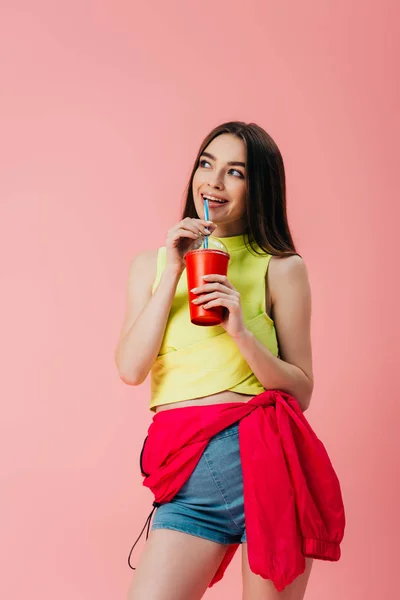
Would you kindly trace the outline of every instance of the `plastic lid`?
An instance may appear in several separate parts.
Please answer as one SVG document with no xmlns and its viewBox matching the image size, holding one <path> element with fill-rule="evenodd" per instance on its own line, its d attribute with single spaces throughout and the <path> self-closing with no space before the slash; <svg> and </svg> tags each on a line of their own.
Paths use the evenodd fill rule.
<svg viewBox="0 0 400 600">
<path fill-rule="evenodd" d="M 227 247 L 218 239 L 210 235 L 210 236 L 203 236 L 199 238 L 194 240 L 186 250 L 185 254 L 190 251 L 195 250 L 208 250 L 206 249 L 219 250 L 225 252 L 229 254 Z M 207 247 L 205 247 L 205 238 L 207 237 Z"/>
</svg>

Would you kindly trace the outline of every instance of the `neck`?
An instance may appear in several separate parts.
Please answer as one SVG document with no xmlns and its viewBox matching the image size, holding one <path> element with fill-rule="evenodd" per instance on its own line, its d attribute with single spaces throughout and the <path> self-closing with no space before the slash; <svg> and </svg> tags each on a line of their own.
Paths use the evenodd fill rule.
<svg viewBox="0 0 400 600">
<path fill-rule="evenodd" d="M 237 236 L 238 235 L 243 235 L 247 233 L 248 229 L 247 225 L 242 220 L 236 222 L 228 223 L 224 223 L 218 224 L 216 228 L 213 233 L 214 236 L 220 238 Z"/>
</svg>

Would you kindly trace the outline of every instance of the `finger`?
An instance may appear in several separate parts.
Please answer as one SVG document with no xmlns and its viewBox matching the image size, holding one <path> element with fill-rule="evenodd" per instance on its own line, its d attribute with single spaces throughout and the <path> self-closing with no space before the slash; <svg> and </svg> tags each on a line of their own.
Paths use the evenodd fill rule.
<svg viewBox="0 0 400 600">
<path fill-rule="evenodd" d="M 190 290 L 192 292 L 196 294 L 201 294 L 199 293 L 218 291 L 227 293 L 236 291 L 234 289 L 217 282 L 215 283 L 211 283 L 196 287 Z"/>
<path fill-rule="evenodd" d="M 203 305 L 203 308 L 210 308 L 220 306 L 226 307 L 229 311 L 233 311 L 239 308 L 239 304 L 236 300 L 231 297 L 225 296 L 219 296 L 219 297 Z"/>
<path fill-rule="evenodd" d="M 207 230 L 211 233 L 216 230 L 217 225 L 211 221 L 201 220 L 199 220 L 199 223 L 203 226 L 204 226 L 206 230 Z"/>
<path fill-rule="evenodd" d="M 223 297 L 229 298 L 229 294 L 224 294 L 220 292 L 213 292 L 211 293 L 210 293 L 199 296 L 192 300 L 193 304 L 199 305 L 206 302 L 209 302 L 218 298 L 225 298 Z"/>
<path fill-rule="evenodd" d="M 197 227 L 195 223 L 180 223 L 178 227 L 178 231 L 186 230 L 187 231 L 191 231 L 199 235 L 201 235 L 201 232 L 198 226 Z"/>
<path fill-rule="evenodd" d="M 191 237 L 195 239 L 199 239 L 203 234 L 194 226 L 189 224 L 190 225 L 183 225 L 183 224 L 177 228 L 172 234 L 173 234 L 173 238 L 176 242 L 180 237 Z M 185 233 L 185 232 L 189 232 L 193 235 L 189 236 Z"/>
<path fill-rule="evenodd" d="M 211 282 L 220 283 L 233 290 L 236 290 L 227 277 L 228 276 L 217 274 L 208 274 L 201 277 L 207 282 Z"/>
<path fill-rule="evenodd" d="M 209 235 L 208 234 L 217 227 L 210 221 L 199 219 L 193 219 L 195 218 L 181 221 L 181 226 L 185 227 L 190 227 L 201 232 L 203 234 Z"/>
<path fill-rule="evenodd" d="M 185 238 L 197 239 L 199 238 L 198 234 L 188 230 L 180 230 L 174 234 L 169 238 L 167 242 L 176 242 L 180 240 L 178 239 Z"/>
<path fill-rule="evenodd" d="M 216 228 L 216 224 L 209 220 L 199 219 L 192 219 L 195 221 L 199 223 L 204 226 L 214 229 Z"/>
<path fill-rule="evenodd" d="M 209 235 L 215 230 L 217 226 L 212 221 L 208 220 L 209 221 L 202 219 L 192 219 L 192 220 L 199 228 L 203 235 Z"/>
<path fill-rule="evenodd" d="M 190 230 L 194 232 L 198 235 L 198 237 L 207 235 L 206 236 L 210 235 L 210 230 L 206 227 L 199 224 L 199 225 L 195 223 L 193 224 L 186 225 L 186 224 L 182 225 L 182 229 L 185 230 Z"/>
</svg>

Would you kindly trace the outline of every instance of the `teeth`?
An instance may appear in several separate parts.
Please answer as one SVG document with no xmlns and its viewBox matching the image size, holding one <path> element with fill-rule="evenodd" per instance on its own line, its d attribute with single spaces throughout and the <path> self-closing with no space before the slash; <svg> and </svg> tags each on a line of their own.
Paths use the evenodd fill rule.
<svg viewBox="0 0 400 600">
<path fill-rule="evenodd" d="M 211 201 L 222 203 L 226 203 L 226 200 L 221 200 L 221 199 L 210 196 L 203 195 L 203 199 L 204 198 Z"/>
</svg>

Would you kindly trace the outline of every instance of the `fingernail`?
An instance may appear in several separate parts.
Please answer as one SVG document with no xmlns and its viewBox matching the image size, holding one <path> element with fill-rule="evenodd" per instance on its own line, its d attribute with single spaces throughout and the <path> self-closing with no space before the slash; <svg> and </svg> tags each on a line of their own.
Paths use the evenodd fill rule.
<svg viewBox="0 0 400 600">
<path fill-rule="evenodd" d="M 197 287 L 190 290 L 192 293 L 197 293 L 198 289 Z"/>
</svg>

